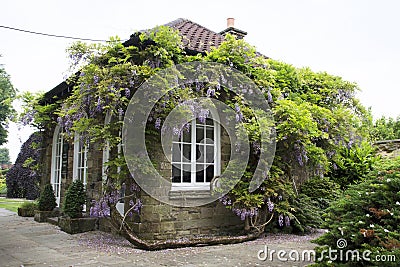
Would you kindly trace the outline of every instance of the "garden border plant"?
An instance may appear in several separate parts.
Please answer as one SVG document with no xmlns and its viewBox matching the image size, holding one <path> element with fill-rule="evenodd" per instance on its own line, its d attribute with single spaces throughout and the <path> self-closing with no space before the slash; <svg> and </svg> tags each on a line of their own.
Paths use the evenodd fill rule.
<svg viewBox="0 0 400 267">
<path fill-rule="evenodd" d="M 70 234 L 80 233 L 95 230 L 96 223 L 97 219 L 90 217 L 84 217 L 82 213 L 83 213 L 83 209 L 86 202 L 87 197 L 85 188 L 81 180 L 76 180 L 68 187 L 65 197 L 65 201 L 62 209 L 65 216 L 59 217 L 58 222 L 59 227 L 64 231 Z"/>
<path fill-rule="evenodd" d="M 48 218 L 52 217 L 56 217 L 59 215 L 59 211 L 54 209 L 57 207 L 56 199 L 55 197 L 53 188 L 51 184 L 46 184 L 43 189 L 38 200 L 38 205 L 37 203 L 38 210 L 35 211 L 34 219 L 38 222 L 46 222 Z"/>
</svg>

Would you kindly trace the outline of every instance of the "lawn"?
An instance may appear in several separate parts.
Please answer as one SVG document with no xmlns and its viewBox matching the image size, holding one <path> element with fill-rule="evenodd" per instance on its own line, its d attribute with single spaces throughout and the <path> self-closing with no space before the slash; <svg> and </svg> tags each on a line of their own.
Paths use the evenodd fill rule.
<svg viewBox="0 0 400 267">
<path fill-rule="evenodd" d="M 17 212 L 17 208 L 21 205 L 27 200 L 23 199 L 16 199 L 0 198 L 0 208 L 2 208 L 15 212 Z"/>
</svg>

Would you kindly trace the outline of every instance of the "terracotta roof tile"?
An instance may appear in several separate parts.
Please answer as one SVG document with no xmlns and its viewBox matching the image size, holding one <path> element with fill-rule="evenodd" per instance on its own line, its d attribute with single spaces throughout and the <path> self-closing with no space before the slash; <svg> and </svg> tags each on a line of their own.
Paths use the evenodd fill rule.
<svg viewBox="0 0 400 267">
<path fill-rule="evenodd" d="M 181 18 L 166 24 L 165 25 L 173 28 L 178 30 L 182 36 L 183 41 L 184 45 L 187 49 L 195 51 L 200 52 L 210 51 L 211 47 L 218 47 L 224 40 L 224 36 L 187 19 Z"/>
</svg>

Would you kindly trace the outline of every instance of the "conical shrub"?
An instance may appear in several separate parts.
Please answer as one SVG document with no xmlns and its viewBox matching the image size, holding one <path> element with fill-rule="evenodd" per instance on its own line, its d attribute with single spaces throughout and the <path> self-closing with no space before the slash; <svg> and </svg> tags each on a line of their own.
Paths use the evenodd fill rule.
<svg viewBox="0 0 400 267">
<path fill-rule="evenodd" d="M 86 203 L 86 192 L 83 183 L 79 180 L 75 180 L 68 189 L 65 196 L 65 200 L 63 208 L 64 213 L 68 216 L 72 218 L 78 218 L 82 216 L 83 205 Z"/>
<path fill-rule="evenodd" d="M 41 211 L 52 211 L 57 205 L 55 195 L 52 187 L 51 184 L 46 184 L 43 190 L 40 195 L 38 202 L 38 209 Z"/>
</svg>

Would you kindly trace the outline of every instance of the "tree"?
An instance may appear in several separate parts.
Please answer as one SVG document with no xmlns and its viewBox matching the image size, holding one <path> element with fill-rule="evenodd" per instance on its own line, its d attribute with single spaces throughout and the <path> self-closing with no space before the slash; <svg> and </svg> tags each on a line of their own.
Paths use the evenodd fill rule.
<svg viewBox="0 0 400 267">
<path fill-rule="evenodd" d="M 39 167 L 38 162 L 41 156 L 42 135 L 38 132 L 37 132 L 32 134 L 26 142 L 22 145 L 21 150 L 19 154 L 13 167 L 8 171 L 6 175 L 7 191 L 7 197 L 14 198 L 25 198 L 33 200 L 37 198 L 40 193 L 39 185 L 40 179 L 40 175 L 38 171 Z"/>
<path fill-rule="evenodd" d="M 8 148 L 0 148 L 0 164 L 8 164 L 10 163 L 9 150 Z"/>
<path fill-rule="evenodd" d="M 12 101 L 15 99 L 16 91 L 11 82 L 10 77 L 2 66 L 0 64 L 0 145 L 5 143 L 7 140 L 7 134 L 6 123 L 8 118 L 12 115 L 14 111 L 12 105 Z"/>
</svg>

